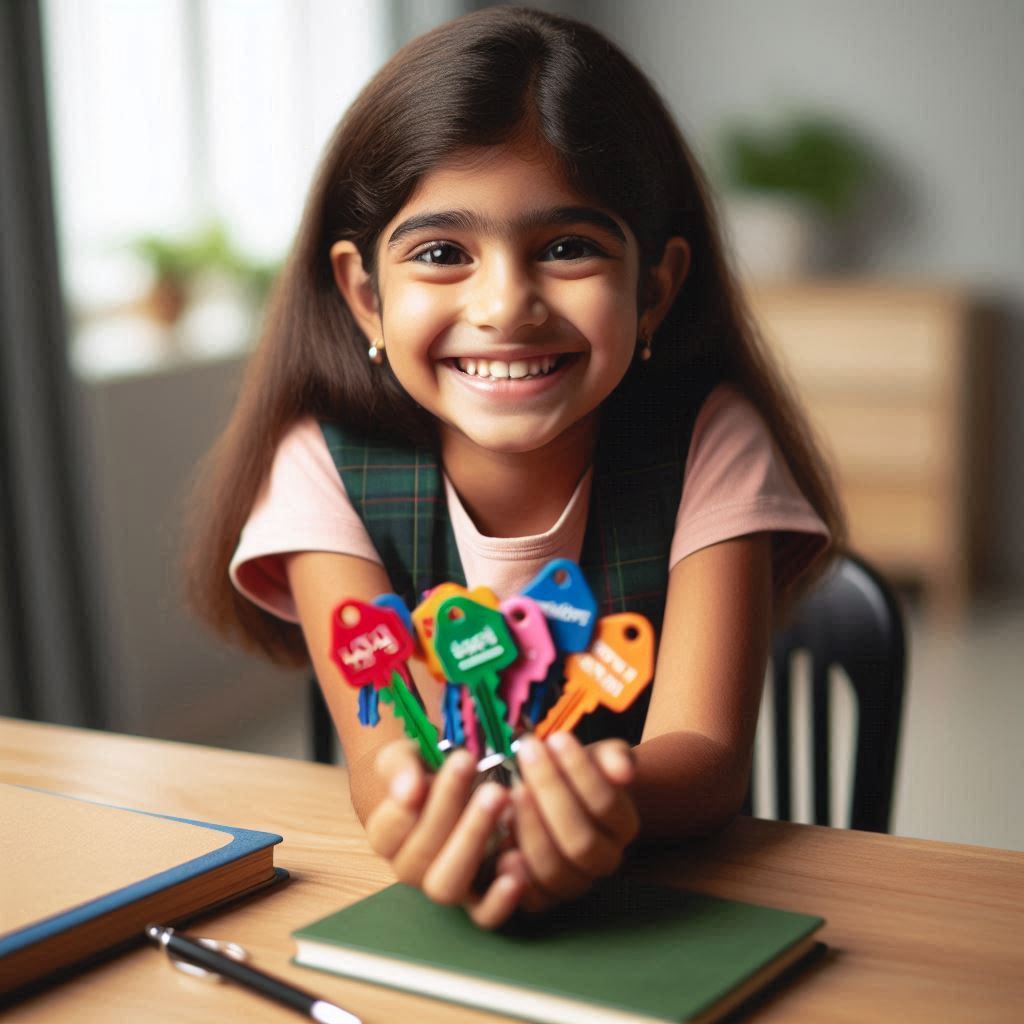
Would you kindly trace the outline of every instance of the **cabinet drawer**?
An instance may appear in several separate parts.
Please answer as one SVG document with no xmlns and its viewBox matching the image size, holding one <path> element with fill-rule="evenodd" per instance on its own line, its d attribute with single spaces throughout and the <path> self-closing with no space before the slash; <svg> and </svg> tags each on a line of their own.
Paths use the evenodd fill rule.
<svg viewBox="0 0 1024 1024">
<path fill-rule="evenodd" d="M 864 484 L 854 481 L 842 481 L 840 490 L 848 515 L 853 549 L 864 554 L 868 559 L 901 570 L 912 570 L 939 565 L 945 562 L 949 544 L 948 512 L 928 491 Z"/>
<path fill-rule="evenodd" d="M 795 380 L 822 390 L 863 386 L 883 393 L 927 395 L 937 394 L 948 387 L 952 375 L 957 373 L 963 319 L 947 304 L 882 295 L 870 299 L 843 300 L 843 293 L 826 290 L 822 293 L 755 291 L 751 297 L 752 308 L 769 348 Z"/>
<path fill-rule="evenodd" d="M 889 480 L 895 478 L 938 482 L 948 480 L 951 474 L 953 454 L 948 424 L 940 407 L 923 403 L 889 404 L 864 396 L 842 395 L 829 402 L 816 395 L 805 399 L 805 406 L 812 423 L 829 451 L 840 474 Z"/>
</svg>

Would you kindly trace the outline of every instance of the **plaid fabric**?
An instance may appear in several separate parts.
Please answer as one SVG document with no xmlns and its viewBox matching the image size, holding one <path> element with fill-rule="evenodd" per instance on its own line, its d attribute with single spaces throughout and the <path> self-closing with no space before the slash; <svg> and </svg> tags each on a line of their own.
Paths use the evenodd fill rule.
<svg viewBox="0 0 1024 1024">
<path fill-rule="evenodd" d="M 443 484 L 437 458 L 431 450 L 419 448 L 398 448 L 379 440 L 351 435 L 335 424 L 323 422 L 321 428 L 334 463 L 341 476 L 349 498 L 364 524 L 388 572 L 395 590 L 411 608 L 420 603 L 422 592 L 444 581 L 466 583 L 447 509 Z"/>
<path fill-rule="evenodd" d="M 613 431 L 603 421 L 580 565 L 597 599 L 599 616 L 629 610 L 646 616 L 660 635 L 668 578 L 668 556 L 682 489 L 684 469 L 694 421 L 708 388 L 701 388 L 666 422 L 653 424 L 645 420 L 615 415 Z M 412 608 L 419 603 L 422 591 L 444 581 L 466 583 L 449 517 L 437 455 L 428 450 L 397 447 L 350 434 L 335 424 L 321 423 L 323 434 L 351 501 L 366 527 L 397 591 Z M 616 735 L 638 743 L 649 703 L 650 688 L 626 714 L 614 714 L 601 708 L 582 719 L 575 733 L 585 742 Z"/>
</svg>

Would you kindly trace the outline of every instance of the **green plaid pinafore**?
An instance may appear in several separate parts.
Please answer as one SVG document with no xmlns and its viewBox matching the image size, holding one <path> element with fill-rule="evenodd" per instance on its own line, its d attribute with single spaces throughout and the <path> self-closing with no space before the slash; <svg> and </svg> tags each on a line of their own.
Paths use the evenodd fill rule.
<svg viewBox="0 0 1024 1024">
<path fill-rule="evenodd" d="M 671 421 L 642 429 L 618 424 L 613 432 L 602 427 L 596 453 L 592 489 L 580 564 L 597 600 L 599 616 L 627 610 L 646 615 L 660 636 L 668 577 L 668 557 L 683 484 L 683 476 L 694 420 L 708 388 L 700 388 L 695 400 L 683 402 Z M 369 437 L 357 436 L 326 420 L 320 426 L 348 496 L 365 525 L 396 591 L 411 608 L 419 603 L 423 591 L 445 581 L 467 585 L 449 516 L 438 457 L 432 449 L 400 446 Z M 649 688 L 625 714 L 613 714 L 601 708 L 582 719 L 575 731 L 583 742 L 616 735 L 634 744 L 639 742 L 649 702 Z"/>
</svg>

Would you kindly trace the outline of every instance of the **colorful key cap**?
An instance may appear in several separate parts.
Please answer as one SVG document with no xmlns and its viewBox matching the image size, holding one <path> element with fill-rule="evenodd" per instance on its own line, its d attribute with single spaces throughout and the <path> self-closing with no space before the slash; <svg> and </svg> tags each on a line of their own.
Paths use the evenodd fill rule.
<svg viewBox="0 0 1024 1024">
<path fill-rule="evenodd" d="M 550 561 L 521 593 L 537 602 L 547 619 L 552 638 L 559 654 L 586 650 L 594 630 L 597 603 L 580 567 L 569 559 L 560 558 Z"/>
<path fill-rule="evenodd" d="M 374 598 L 371 604 L 389 609 L 398 615 L 405 629 L 413 643 L 413 652 L 411 657 L 421 658 L 419 645 L 410 612 L 404 601 L 399 595 L 392 593 L 385 593 Z M 418 691 L 406 661 L 398 666 L 398 670 L 411 691 L 418 697 Z"/>
<path fill-rule="evenodd" d="M 566 682 L 562 695 L 534 732 L 541 740 L 553 732 L 572 730 L 583 715 L 591 712 L 600 704 L 618 712 L 626 710 L 650 682 L 653 675 L 655 646 L 653 628 L 647 619 L 637 613 L 619 613 L 603 617 L 598 621 L 595 636 L 588 652 L 570 654 L 566 660 Z"/>
<path fill-rule="evenodd" d="M 354 599 L 347 599 L 337 606 L 332 616 L 332 643 L 330 655 L 347 683 L 362 690 L 373 688 L 392 704 L 395 715 L 402 721 L 406 735 L 418 742 L 423 758 L 431 768 L 439 768 L 443 758 L 437 748 L 437 731 L 404 681 L 405 663 L 413 652 L 413 642 L 396 611 Z M 376 724 L 376 705 L 369 699 L 360 697 L 360 722 L 369 725 Z"/>
<path fill-rule="evenodd" d="M 476 712 L 489 750 L 506 754 L 511 754 L 511 730 L 505 718 L 506 708 L 497 693 L 500 672 L 516 659 L 518 652 L 500 612 L 466 597 L 457 596 L 446 599 L 438 608 L 434 641 L 439 660 L 449 680 L 467 686 L 471 691 Z"/>
<path fill-rule="evenodd" d="M 506 704 L 509 723 L 514 729 L 519 721 L 521 708 L 529 696 L 531 684 L 543 681 L 556 657 L 556 650 L 547 621 L 539 604 L 528 597 L 517 595 L 502 601 L 499 607 L 519 652 L 519 656 L 501 675 L 500 694 Z"/>
<path fill-rule="evenodd" d="M 410 612 L 404 601 L 397 593 L 384 593 L 374 598 L 372 603 L 376 606 L 390 609 L 398 615 L 406 631 L 415 642 L 416 633 Z M 414 650 L 413 656 L 417 655 L 418 651 Z"/>
</svg>

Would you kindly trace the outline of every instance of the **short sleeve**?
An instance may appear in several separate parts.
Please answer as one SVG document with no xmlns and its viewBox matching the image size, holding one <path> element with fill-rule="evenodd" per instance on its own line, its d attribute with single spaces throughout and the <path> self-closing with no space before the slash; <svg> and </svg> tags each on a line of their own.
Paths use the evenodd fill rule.
<svg viewBox="0 0 1024 1024">
<path fill-rule="evenodd" d="M 687 555 L 716 543 L 754 532 L 772 532 L 774 583 L 776 594 L 786 591 L 829 545 L 829 529 L 799 489 L 764 420 L 751 402 L 737 388 L 723 383 L 708 396 L 695 421 L 684 477 L 684 484 L 670 555 L 670 569 Z"/>
<path fill-rule="evenodd" d="M 266 611 L 288 621 L 299 621 L 281 556 L 299 551 L 323 551 L 357 556 L 382 564 L 362 521 L 350 502 L 316 419 L 304 418 L 291 427 L 279 443 L 269 474 L 244 527 L 228 571 L 236 589 Z"/>
</svg>

